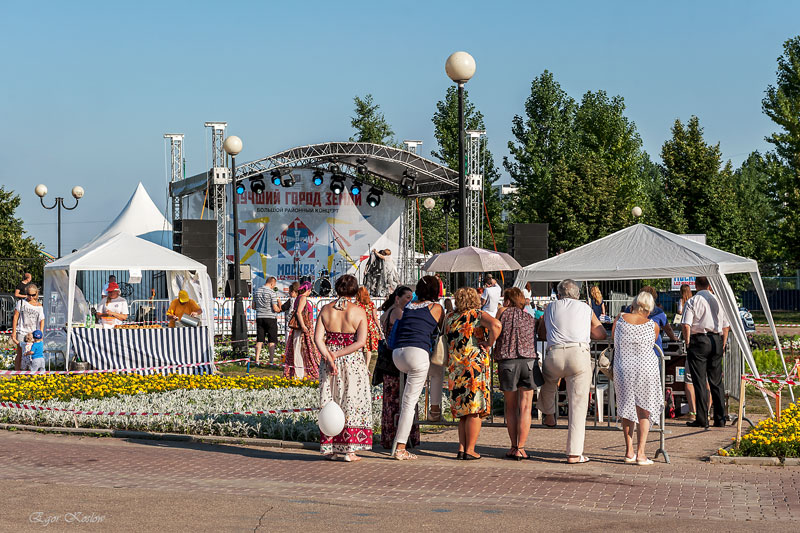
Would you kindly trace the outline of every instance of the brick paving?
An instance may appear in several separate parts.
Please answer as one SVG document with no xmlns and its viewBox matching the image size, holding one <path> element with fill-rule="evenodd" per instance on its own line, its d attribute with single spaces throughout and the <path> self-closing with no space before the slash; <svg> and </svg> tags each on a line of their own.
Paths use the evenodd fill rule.
<svg viewBox="0 0 800 533">
<path fill-rule="evenodd" d="M 424 434 L 420 461 L 399 463 L 378 450 L 366 454 L 361 462 L 348 464 L 324 461 L 313 451 L 261 449 L 244 446 L 193 444 L 161 441 L 129 440 L 6 432 L 0 435 L 0 481 L 65 484 L 75 488 L 140 489 L 165 493 L 182 492 L 228 495 L 244 494 L 297 503 L 365 505 L 388 509 L 397 501 L 426 506 L 430 511 L 443 513 L 466 506 L 485 506 L 488 512 L 525 508 L 543 509 L 668 519 L 690 519 L 787 522 L 800 520 L 800 468 L 713 465 L 701 458 L 730 440 L 733 429 L 696 431 L 673 423 L 667 445 L 673 464 L 658 463 L 649 468 L 622 464 L 621 434 L 617 431 L 588 431 L 586 453 L 593 461 L 582 465 L 566 465 L 562 456 L 567 432 L 563 429 L 533 429 L 529 441 L 529 460 L 517 462 L 497 459 L 506 451 L 507 437 L 503 428 L 484 428 L 477 450 L 485 456 L 481 461 L 466 462 L 453 460 L 456 439 L 453 429 Z M 648 447 L 651 456 L 658 443 L 654 434 Z"/>
</svg>

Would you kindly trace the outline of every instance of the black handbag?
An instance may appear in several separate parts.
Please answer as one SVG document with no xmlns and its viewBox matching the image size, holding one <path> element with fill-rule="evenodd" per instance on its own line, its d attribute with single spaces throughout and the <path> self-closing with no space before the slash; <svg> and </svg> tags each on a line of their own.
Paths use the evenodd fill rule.
<svg viewBox="0 0 800 533">
<path fill-rule="evenodd" d="M 393 361 L 392 356 L 392 350 L 388 348 L 387 342 L 383 339 L 379 341 L 377 358 L 375 368 L 375 375 L 380 374 L 383 376 L 387 375 L 389 376 L 398 377 L 400 373 Z"/>
</svg>

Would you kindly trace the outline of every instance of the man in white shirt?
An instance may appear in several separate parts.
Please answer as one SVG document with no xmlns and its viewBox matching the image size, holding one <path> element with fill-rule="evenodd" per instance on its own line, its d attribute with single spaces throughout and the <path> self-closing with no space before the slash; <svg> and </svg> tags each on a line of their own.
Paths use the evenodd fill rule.
<svg viewBox="0 0 800 533">
<path fill-rule="evenodd" d="M 483 303 L 481 309 L 495 318 L 502 295 L 502 290 L 501 288 L 491 274 L 487 274 L 484 279 L 485 286 L 481 298 Z"/>
<path fill-rule="evenodd" d="M 127 320 L 129 311 L 127 302 L 124 298 L 120 297 L 120 289 L 116 282 L 110 282 L 107 288 L 108 295 L 106 299 L 102 300 L 97 309 L 97 316 L 99 319 L 99 326 L 106 329 L 112 329 L 117 325 L 122 324 L 123 321 Z"/>
<path fill-rule="evenodd" d="M 697 294 L 687 301 L 682 318 L 683 337 L 687 345 L 687 363 L 691 372 L 695 391 L 697 412 L 695 421 L 687 422 L 687 426 L 708 428 L 708 383 L 714 409 L 714 427 L 724 427 L 725 423 L 723 378 L 722 371 L 723 353 L 727 340 L 730 325 L 717 298 L 710 290 L 710 283 L 706 277 L 696 277 Z"/>
<path fill-rule="evenodd" d="M 108 288 L 111 283 L 116 283 L 116 279 L 115 275 L 109 275 L 108 283 L 104 285 L 103 289 L 101 294 L 103 298 L 107 298 Z"/>
</svg>

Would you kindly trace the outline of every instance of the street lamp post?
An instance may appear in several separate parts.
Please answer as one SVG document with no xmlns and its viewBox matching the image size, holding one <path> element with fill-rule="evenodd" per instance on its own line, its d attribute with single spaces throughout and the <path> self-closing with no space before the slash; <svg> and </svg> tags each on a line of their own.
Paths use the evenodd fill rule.
<svg viewBox="0 0 800 533">
<path fill-rule="evenodd" d="M 447 74 L 458 86 L 458 146 L 459 150 L 458 159 L 459 181 L 459 249 L 467 246 L 467 223 L 466 219 L 467 193 L 466 184 L 465 151 L 464 104 L 464 85 L 471 79 L 475 72 L 476 66 L 474 58 L 466 52 L 458 51 L 450 55 L 446 62 L 445 69 Z M 464 286 L 465 273 L 459 273 L 458 280 L 458 286 Z"/>
<path fill-rule="evenodd" d="M 235 353 L 240 354 L 246 351 L 247 331 L 246 320 L 240 287 L 240 280 L 241 276 L 239 246 L 237 186 L 235 157 L 242 150 L 242 140 L 236 136 L 229 136 L 224 140 L 223 148 L 226 153 L 231 156 L 231 171 L 232 205 L 234 243 L 234 307 L 232 321 L 232 348 Z"/>
<path fill-rule="evenodd" d="M 53 209 L 57 208 L 57 222 L 58 258 L 61 258 L 61 211 L 62 207 L 66 210 L 74 210 L 77 206 L 85 191 L 81 186 L 74 186 L 71 193 L 75 200 L 75 204 L 71 207 L 67 207 L 63 197 L 56 197 L 55 202 L 52 206 L 46 206 L 43 200 L 48 191 L 47 187 L 43 184 L 40 184 L 35 187 L 35 194 L 39 196 L 41 205 L 46 209 Z"/>
</svg>

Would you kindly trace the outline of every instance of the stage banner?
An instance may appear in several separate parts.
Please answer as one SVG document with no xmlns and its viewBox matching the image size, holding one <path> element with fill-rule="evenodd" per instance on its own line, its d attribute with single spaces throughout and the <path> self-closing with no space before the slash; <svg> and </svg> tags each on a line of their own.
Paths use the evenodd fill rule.
<svg viewBox="0 0 800 533">
<path fill-rule="evenodd" d="M 390 249 L 398 262 L 401 217 L 404 210 L 404 200 L 385 191 L 380 198 L 380 205 L 374 208 L 367 205 L 366 198 L 370 187 L 366 184 L 360 195 L 352 195 L 349 191 L 352 180 L 347 178 L 344 192 L 337 196 L 329 190 L 330 174 L 326 172 L 324 183 L 320 186 L 313 185 L 312 169 L 294 169 L 292 173 L 296 184 L 291 187 L 274 186 L 267 175 L 264 180 L 266 190 L 258 195 L 251 191 L 249 180 L 245 180 L 245 193 L 237 195 L 240 239 L 240 262 L 251 266 L 254 276 L 254 287 L 260 285 L 266 277 L 275 276 L 279 281 L 279 286 L 284 289 L 297 278 L 318 278 L 327 274 L 332 280 L 344 273 L 354 274 L 363 282 L 363 270 L 371 248 Z M 203 206 L 204 192 L 192 194 L 184 206 L 187 213 L 186 218 L 200 218 Z M 228 261 L 233 262 L 233 223 L 229 217 L 228 226 Z M 206 219 L 210 216 L 207 207 L 204 214 Z"/>
</svg>

